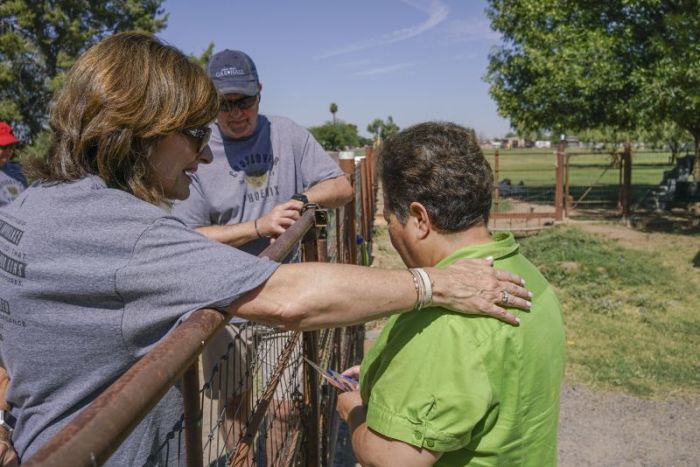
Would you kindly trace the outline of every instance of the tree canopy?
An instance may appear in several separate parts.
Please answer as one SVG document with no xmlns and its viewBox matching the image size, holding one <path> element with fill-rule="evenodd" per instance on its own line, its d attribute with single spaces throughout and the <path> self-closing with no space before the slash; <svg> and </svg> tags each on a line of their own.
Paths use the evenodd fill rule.
<svg viewBox="0 0 700 467">
<path fill-rule="evenodd" d="M 390 136 L 399 132 L 400 130 L 399 126 L 394 122 L 392 116 L 388 116 L 387 121 L 385 121 L 379 118 L 375 118 L 367 127 L 367 131 L 373 135 L 374 135 L 375 140 L 381 140 L 385 139 Z"/>
<path fill-rule="evenodd" d="M 700 0 L 646 0 L 614 2 L 584 2 L 576 0 L 489 0 L 487 14 L 491 20 L 492 28 L 503 35 L 503 43 L 491 53 L 486 77 L 501 114 L 510 118 L 513 128 L 561 132 L 608 128 L 620 131 L 643 129 L 666 122 L 672 122 L 694 135 L 696 151 L 696 180 L 700 180 Z"/>
<path fill-rule="evenodd" d="M 112 0 L 93 2 L 86 0 L 14 0 L 0 2 L 0 120 L 12 122 L 22 139 L 31 142 L 45 126 L 49 101 L 54 91 L 62 84 L 65 74 L 82 52 L 103 38 L 117 32 L 132 30 L 154 33 L 164 28 L 167 21 L 167 15 L 161 7 L 162 0 Z"/>
<path fill-rule="evenodd" d="M 372 142 L 362 137 L 358 133 L 358 129 L 356 125 L 344 122 L 336 118 L 336 122 L 327 122 L 323 125 L 309 128 L 309 130 L 317 141 L 321 144 L 324 149 L 331 151 L 343 150 L 347 148 L 360 147 Z"/>
</svg>

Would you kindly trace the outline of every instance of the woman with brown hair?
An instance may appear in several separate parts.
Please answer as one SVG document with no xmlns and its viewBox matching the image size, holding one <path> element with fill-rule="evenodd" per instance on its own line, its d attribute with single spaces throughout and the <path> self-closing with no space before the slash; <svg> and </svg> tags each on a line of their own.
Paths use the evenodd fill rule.
<svg viewBox="0 0 700 467">
<path fill-rule="evenodd" d="M 48 162 L 31 167 L 37 182 L 0 211 L 0 293 L 3 321 L 0 358 L 11 379 L 6 396 L 16 423 L 12 439 L 20 458 L 25 460 L 192 311 L 205 307 L 218 308 L 250 320 L 301 330 L 355 324 L 432 303 L 461 312 L 488 314 L 515 324 L 515 319 L 496 303 L 528 307 L 527 294 L 518 276 L 492 269 L 489 260 L 466 261 L 447 269 L 425 269 L 426 287 L 432 284 L 432 298 L 419 290 L 408 270 L 379 270 L 355 266 L 305 263 L 281 265 L 206 239 L 167 213 L 170 201 L 189 196 L 189 174 L 208 161 L 208 125 L 217 116 L 219 97 L 205 72 L 176 49 L 145 34 L 127 33 L 111 36 L 91 48 L 77 61 L 55 99 L 49 120 L 55 137 Z M 164 436 L 179 420 L 183 405 L 178 388 L 172 388 L 127 438 L 108 463 L 115 465 L 165 464 L 158 453 Z"/>
</svg>

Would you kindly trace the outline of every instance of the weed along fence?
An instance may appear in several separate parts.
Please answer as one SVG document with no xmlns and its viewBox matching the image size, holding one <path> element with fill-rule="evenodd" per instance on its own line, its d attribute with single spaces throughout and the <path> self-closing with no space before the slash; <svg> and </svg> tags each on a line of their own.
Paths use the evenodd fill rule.
<svg viewBox="0 0 700 467">
<path fill-rule="evenodd" d="M 23 465 L 32 466 L 93 466 L 105 463 L 133 429 L 175 385 L 184 397 L 184 412 L 179 423 L 168 433 L 163 434 L 152 461 L 153 465 L 211 466 L 242 465 L 246 466 L 329 465 L 333 462 L 340 422 L 335 410 L 336 394 L 305 361 L 303 356 L 323 367 L 342 369 L 360 362 L 364 337 L 361 326 L 309 332 L 282 331 L 253 323 L 244 324 L 238 339 L 246 339 L 246 345 L 230 344 L 210 375 L 203 375 L 199 357 L 204 347 L 231 317 L 213 309 L 202 309 L 193 313 L 99 396 Z M 343 208 L 327 211 L 308 204 L 299 220 L 260 255 L 279 262 L 298 249 L 301 261 L 368 263 L 376 192 L 372 150 L 367 150 L 365 154 L 341 153 L 337 155 L 340 165 L 353 182 L 356 197 Z M 217 387 L 224 388 L 232 375 L 246 375 L 249 387 L 233 392 L 241 397 L 214 399 L 211 392 Z M 240 355 L 248 352 L 249 364 L 242 364 Z M 240 422 L 227 423 L 227 412 Z"/>
</svg>

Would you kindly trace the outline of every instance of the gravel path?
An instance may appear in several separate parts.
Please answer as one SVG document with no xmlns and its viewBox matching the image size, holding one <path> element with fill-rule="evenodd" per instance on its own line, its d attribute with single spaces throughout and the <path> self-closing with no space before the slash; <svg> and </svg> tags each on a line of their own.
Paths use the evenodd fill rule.
<svg viewBox="0 0 700 467">
<path fill-rule="evenodd" d="M 584 387 L 566 385 L 562 392 L 561 416 L 559 434 L 559 465 L 569 467 L 596 466 L 641 466 L 648 467 L 655 466 L 672 467 L 700 465 L 700 444 L 697 439 L 700 428 L 700 398 L 657 400 L 645 400 L 621 393 L 594 392 Z"/>
</svg>

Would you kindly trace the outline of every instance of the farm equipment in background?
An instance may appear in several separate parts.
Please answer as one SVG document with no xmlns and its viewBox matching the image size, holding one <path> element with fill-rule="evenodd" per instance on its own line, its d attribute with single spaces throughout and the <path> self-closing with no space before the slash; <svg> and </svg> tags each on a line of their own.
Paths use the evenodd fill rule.
<svg viewBox="0 0 700 467">
<path fill-rule="evenodd" d="M 677 206 L 685 206 L 691 203 L 700 202 L 700 182 L 694 181 L 692 176 L 695 157 L 692 154 L 687 156 L 677 159 L 676 165 L 673 169 L 664 172 L 662 181 L 657 188 L 652 189 L 642 201 L 643 206 L 650 209 L 661 210 L 667 210 Z"/>
</svg>

